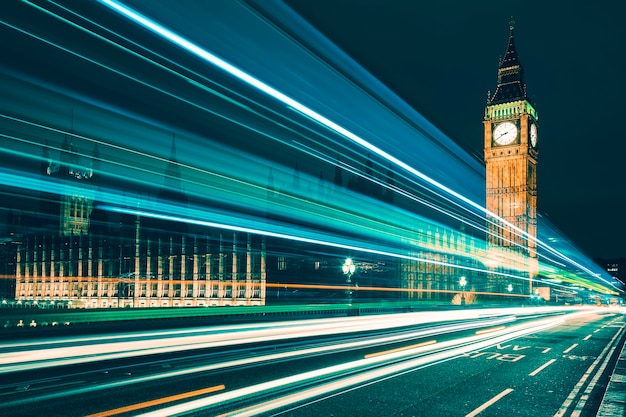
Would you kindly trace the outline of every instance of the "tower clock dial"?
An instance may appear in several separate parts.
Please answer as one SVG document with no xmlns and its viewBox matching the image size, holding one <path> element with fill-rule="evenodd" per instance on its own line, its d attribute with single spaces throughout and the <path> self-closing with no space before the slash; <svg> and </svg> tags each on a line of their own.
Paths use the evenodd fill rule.
<svg viewBox="0 0 626 417">
<path fill-rule="evenodd" d="M 530 142 L 532 146 L 532 147 L 536 147 L 537 143 L 537 129 L 536 124 L 533 123 L 530 127 Z"/>
<path fill-rule="evenodd" d="M 506 145 L 510 144 L 516 140 L 518 131 L 517 126 L 512 121 L 508 121 L 497 124 L 493 132 L 493 139 L 496 144 L 501 145 Z"/>
</svg>

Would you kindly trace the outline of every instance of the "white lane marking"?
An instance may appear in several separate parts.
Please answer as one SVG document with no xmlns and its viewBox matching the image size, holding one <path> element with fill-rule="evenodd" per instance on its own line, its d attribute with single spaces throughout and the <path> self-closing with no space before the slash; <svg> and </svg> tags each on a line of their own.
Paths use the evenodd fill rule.
<svg viewBox="0 0 626 417">
<path fill-rule="evenodd" d="M 591 333 L 590 335 L 586 336 L 583 340 L 587 341 L 588 340 L 592 337 Z"/>
<path fill-rule="evenodd" d="M 536 375 L 544 369 L 556 361 L 556 359 L 552 359 L 547 362 L 529 374 L 529 376 L 534 376 Z"/>
<path fill-rule="evenodd" d="M 617 337 L 622 334 L 622 331 L 618 331 L 613 337 L 593 363 L 590 366 L 572 390 L 557 412 L 553 417 L 560 417 L 564 416 L 578 394 L 582 389 L 585 383 L 591 374 L 594 370 L 599 364 L 602 359 L 616 342 Z"/>
<path fill-rule="evenodd" d="M 606 368 L 617 346 L 618 345 L 613 345 L 611 349 L 607 354 L 602 364 L 596 372 L 593 378 L 583 393 L 571 415 L 571 417 L 580 417 L 585 406 L 587 402 L 590 397 L 591 393 L 596 386 L 600 377 Z"/>
<path fill-rule="evenodd" d="M 552 348 L 548 347 L 549 348 L 546 348 L 540 353 L 544 354 L 550 351 Z"/>
<path fill-rule="evenodd" d="M 465 416 L 466 417 L 473 417 L 477 415 L 483 411 L 487 408 L 495 403 L 505 396 L 512 392 L 513 390 L 512 388 L 508 388 L 503 391 L 494 397 L 477 408 Z"/>
<path fill-rule="evenodd" d="M 569 353 L 572 350 L 579 345 L 577 344 L 579 343 L 576 343 L 574 344 L 564 351 L 562 352 L 565 354 Z"/>
</svg>

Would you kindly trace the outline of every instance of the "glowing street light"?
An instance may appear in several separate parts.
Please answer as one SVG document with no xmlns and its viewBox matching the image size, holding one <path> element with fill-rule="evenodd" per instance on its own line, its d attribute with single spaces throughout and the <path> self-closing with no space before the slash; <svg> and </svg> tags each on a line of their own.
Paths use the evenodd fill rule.
<svg viewBox="0 0 626 417">
<path fill-rule="evenodd" d="M 467 280 L 465 276 L 461 276 L 459 280 L 459 285 L 461 288 L 461 305 L 465 305 L 466 303 L 464 290 L 466 285 L 467 285 Z"/>
<path fill-rule="evenodd" d="M 346 283 L 350 288 L 351 282 L 351 276 L 354 274 L 356 267 L 351 258 L 346 258 L 342 267 L 342 271 L 346 277 Z M 352 291 L 349 287 L 346 291 L 348 298 L 348 303 L 351 303 L 352 299 Z"/>
<path fill-rule="evenodd" d="M 347 258 L 342 266 L 342 270 L 343 272 L 347 277 L 347 281 L 349 284 L 351 276 L 354 274 L 355 270 L 356 267 L 351 258 Z"/>
</svg>

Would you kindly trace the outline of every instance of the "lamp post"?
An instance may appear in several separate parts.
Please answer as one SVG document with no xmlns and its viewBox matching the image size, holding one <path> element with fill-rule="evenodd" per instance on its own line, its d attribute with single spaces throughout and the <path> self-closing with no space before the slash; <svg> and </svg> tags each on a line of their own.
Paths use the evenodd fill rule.
<svg viewBox="0 0 626 417">
<path fill-rule="evenodd" d="M 464 293 L 464 289 L 467 284 L 467 281 L 465 276 L 461 276 L 459 280 L 459 284 L 461 288 L 461 305 L 465 305 L 466 303 L 465 295 Z"/>
<path fill-rule="evenodd" d="M 349 304 L 352 300 L 352 291 L 350 287 L 351 285 L 351 276 L 354 274 L 356 267 L 351 258 L 346 258 L 342 267 L 342 271 L 346 277 L 346 283 L 348 287 L 346 291 L 347 296 Z"/>
</svg>

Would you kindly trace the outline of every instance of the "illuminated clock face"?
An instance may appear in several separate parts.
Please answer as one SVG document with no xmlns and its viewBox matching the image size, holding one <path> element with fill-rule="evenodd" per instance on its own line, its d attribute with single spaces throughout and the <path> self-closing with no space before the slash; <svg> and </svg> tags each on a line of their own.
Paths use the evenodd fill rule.
<svg viewBox="0 0 626 417">
<path fill-rule="evenodd" d="M 530 128 L 530 142 L 532 146 L 532 147 L 536 147 L 537 143 L 537 128 L 535 124 L 532 124 Z"/>
<path fill-rule="evenodd" d="M 498 124 L 493 131 L 493 139 L 497 145 L 506 145 L 510 144 L 516 140 L 518 131 L 517 126 L 512 122 L 509 121 Z"/>
</svg>

